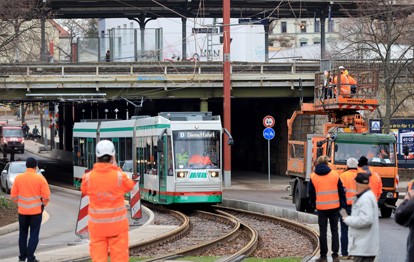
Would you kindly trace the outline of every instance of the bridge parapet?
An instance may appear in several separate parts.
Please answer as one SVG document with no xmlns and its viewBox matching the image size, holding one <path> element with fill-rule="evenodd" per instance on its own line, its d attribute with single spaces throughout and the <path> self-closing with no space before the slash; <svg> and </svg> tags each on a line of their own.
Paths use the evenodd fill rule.
<svg viewBox="0 0 414 262">
<path fill-rule="evenodd" d="M 128 89 L 129 93 L 133 90 L 135 95 L 140 95 L 151 90 L 156 90 L 162 89 L 169 92 L 168 96 L 181 97 L 185 98 L 192 97 L 221 97 L 223 75 L 221 62 L 163 62 L 157 63 L 150 62 L 146 63 L 97 63 L 55 64 L 24 64 L 14 65 L 6 64 L 0 65 L 0 89 L 22 90 L 20 97 L 33 97 L 35 92 L 44 95 L 55 93 L 79 93 L 104 92 L 108 97 L 122 89 Z M 313 89 L 314 75 L 319 69 L 319 63 L 313 62 L 279 63 L 232 63 L 231 72 L 231 77 L 233 93 L 246 97 L 250 97 L 259 90 L 258 95 L 268 97 L 291 95 L 290 92 L 299 86 L 299 79 L 301 79 L 303 87 Z M 284 94 L 275 93 L 282 89 L 286 89 Z M 161 94 L 157 91 L 157 96 L 167 96 L 167 94 Z M 181 89 L 173 94 L 174 89 Z M 207 93 L 207 90 L 214 90 L 214 92 Z M 26 92 L 31 92 L 30 96 Z"/>
</svg>

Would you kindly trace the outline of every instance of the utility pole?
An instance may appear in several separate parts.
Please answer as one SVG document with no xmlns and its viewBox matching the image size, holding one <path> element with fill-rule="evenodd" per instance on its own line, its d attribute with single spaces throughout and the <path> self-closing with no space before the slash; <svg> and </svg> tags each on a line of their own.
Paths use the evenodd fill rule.
<svg viewBox="0 0 414 262">
<path fill-rule="evenodd" d="M 224 103 L 223 107 L 224 121 L 224 128 L 231 134 L 231 92 L 231 80 L 230 71 L 231 67 L 230 60 L 230 0 L 223 0 L 223 87 Z M 224 146 L 224 186 L 227 187 L 231 186 L 231 148 L 228 143 L 229 137 L 225 136 L 224 141 L 225 141 Z"/>
</svg>

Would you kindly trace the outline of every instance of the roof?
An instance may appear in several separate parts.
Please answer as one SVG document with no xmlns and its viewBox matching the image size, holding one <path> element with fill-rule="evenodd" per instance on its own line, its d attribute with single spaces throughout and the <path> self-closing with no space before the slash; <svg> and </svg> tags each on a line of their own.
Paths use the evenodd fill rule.
<svg viewBox="0 0 414 262">
<path fill-rule="evenodd" d="M 52 8 L 51 13 L 54 18 L 147 18 L 176 17 L 187 17 L 191 18 L 200 17 L 219 18 L 223 17 L 223 0 L 211 0 L 207 1 L 201 0 L 142 0 L 138 1 L 134 0 L 125 0 L 121 1 L 115 0 L 48 0 L 48 5 Z M 231 0 L 231 18 L 261 18 L 272 17 L 273 19 L 286 18 L 313 18 L 315 14 L 319 16 L 320 11 L 324 8 L 327 12 L 329 5 L 331 10 L 330 17 L 347 17 L 357 15 L 360 11 L 358 8 L 358 3 L 366 3 L 366 0 L 296 0 L 291 1 L 259 0 L 252 1 L 248 0 Z"/>
<path fill-rule="evenodd" d="M 59 31 L 59 38 L 69 38 L 71 37 L 70 33 L 66 30 L 58 23 L 54 20 L 52 19 L 48 19 L 48 22 Z"/>
</svg>

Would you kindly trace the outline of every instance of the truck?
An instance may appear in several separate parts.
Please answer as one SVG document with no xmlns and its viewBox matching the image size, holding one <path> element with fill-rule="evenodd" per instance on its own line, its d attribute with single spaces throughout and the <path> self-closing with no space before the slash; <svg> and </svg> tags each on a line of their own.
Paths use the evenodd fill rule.
<svg viewBox="0 0 414 262">
<path fill-rule="evenodd" d="M 18 126 L 0 125 L 0 147 L 3 153 L 9 152 L 12 150 L 17 151 L 21 151 L 19 152 L 24 153 L 25 149 L 24 139 L 22 127 Z"/>
<path fill-rule="evenodd" d="M 368 164 L 382 179 L 383 191 L 378 203 L 382 217 L 390 217 L 398 199 L 397 184 L 398 186 L 397 140 L 393 134 L 379 134 L 369 133 L 368 125 L 363 116 L 364 111 L 375 110 L 378 106 L 377 94 L 378 90 L 378 71 L 372 70 L 352 70 L 358 83 L 350 94 L 341 94 L 341 85 L 340 80 L 334 85 L 331 80 L 333 75 L 341 75 L 336 69 L 331 71 L 319 72 L 315 74 L 314 103 L 303 103 L 301 98 L 300 109 L 293 112 L 292 116 L 287 120 L 288 132 L 287 167 L 286 175 L 290 177 L 290 194 L 297 210 L 299 211 L 314 212 L 314 207 L 309 206 L 309 199 L 307 187 L 317 159 L 320 155 L 327 155 L 330 160 L 329 166 L 339 174 L 346 170 L 346 160 L 352 157 L 358 159 L 362 156 L 366 156 L 369 160 Z"/>
</svg>

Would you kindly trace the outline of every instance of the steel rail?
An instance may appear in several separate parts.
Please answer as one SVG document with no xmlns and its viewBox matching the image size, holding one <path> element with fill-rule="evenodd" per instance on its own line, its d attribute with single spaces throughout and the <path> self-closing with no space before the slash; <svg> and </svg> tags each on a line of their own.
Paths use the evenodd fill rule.
<svg viewBox="0 0 414 262">
<path fill-rule="evenodd" d="M 214 206 L 215 208 L 223 210 L 228 210 L 236 212 L 245 213 L 253 216 L 264 217 L 271 220 L 275 221 L 278 223 L 282 224 L 286 227 L 307 236 L 311 241 L 314 247 L 314 251 L 307 257 L 306 256 L 305 261 L 308 261 L 314 257 L 318 254 L 320 249 L 319 240 L 319 233 L 307 226 L 301 223 L 291 220 L 266 214 L 263 214 L 241 209 L 219 206 Z"/>
</svg>

